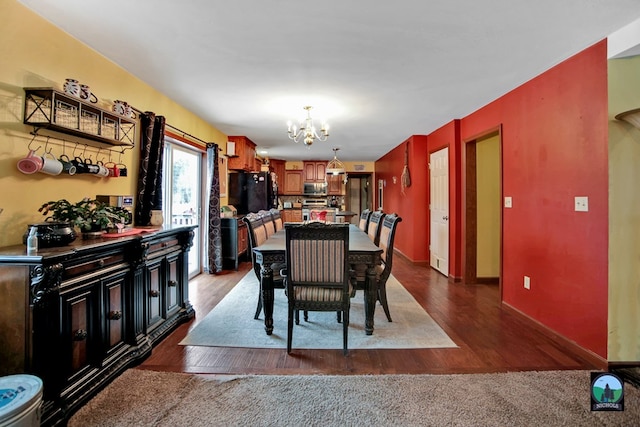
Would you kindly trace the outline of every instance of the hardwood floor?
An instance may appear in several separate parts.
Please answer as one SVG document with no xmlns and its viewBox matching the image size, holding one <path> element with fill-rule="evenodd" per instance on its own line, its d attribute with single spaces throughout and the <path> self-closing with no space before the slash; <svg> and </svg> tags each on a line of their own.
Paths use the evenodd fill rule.
<svg viewBox="0 0 640 427">
<path fill-rule="evenodd" d="M 238 272 L 228 271 L 220 275 L 201 275 L 190 282 L 189 298 L 196 311 L 196 318 L 182 325 L 155 348 L 151 356 L 140 365 L 141 369 L 209 374 L 370 374 L 467 373 L 567 369 L 599 369 L 593 363 L 566 349 L 527 321 L 500 306 L 498 286 L 489 284 L 467 285 L 451 282 L 431 268 L 414 265 L 399 255 L 394 258 L 393 274 L 446 332 L 460 348 L 388 350 L 351 350 L 346 358 L 340 350 L 295 350 L 295 354 L 287 355 L 286 350 L 202 347 L 190 347 L 178 345 L 189 329 L 205 316 L 250 269 L 249 262 L 242 263 Z"/>
</svg>

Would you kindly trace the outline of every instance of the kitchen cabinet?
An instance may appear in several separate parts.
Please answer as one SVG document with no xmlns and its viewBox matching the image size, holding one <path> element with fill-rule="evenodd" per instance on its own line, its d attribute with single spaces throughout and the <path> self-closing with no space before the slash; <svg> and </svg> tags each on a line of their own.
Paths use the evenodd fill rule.
<svg viewBox="0 0 640 427">
<path fill-rule="evenodd" d="M 284 192 L 285 177 L 286 161 L 277 159 L 270 159 L 269 164 L 271 172 L 275 173 L 276 177 L 276 181 L 278 186 L 278 190 L 279 194 L 283 194 Z"/>
<path fill-rule="evenodd" d="M 327 161 L 304 161 L 303 164 L 304 178 L 304 182 L 325 182 L 326 178 L 326 169 Z"/>
<path fill-rule="evenodd" d="M 302 170 L 285 170 L 284 190 L 283 194 L 288 195 L 302 195 L 303 191 L 304 178 Z"/>
<path fill-rule="evenodd" d="M 247 225 L 241 219 L 241 217 L 234 217 L 232 218 L 221 218 L 222 258 L 223 256 L 223 267 L 229 264 L 229 262 L 233 263 L 234 268 L 237 272 L 240 258 L 246 254 L 248 247 Z"/>
<path fill-rule="evenodd" d="M 256 144 L 248 138 L 244 136 L 229 136 L 228 141 L 235 143 L 235 154 L 231 155 L 228 154 L 228 169 L 233 170 L 240 170 L 251 171 L 256 170 L 256 164 L 255 160 L 256 152 Z M 260 170 L 258 166 L 257 170 Z"/>
<path fill-rule="evenodd" d="M 289 222 L 302 222 L 302 210 L 300 209 L 285 209 L 281 211 L 281 215 L 284 223 Z"/>
<path fill-rule="evenodd" d="M 27 373 L 41 377 L 43 384 L 42 426 L 65 424 L 70 415 L 124 370 L 150 355 L 153 346 L 180 324 L 196 314 L 188 300 L 187 256 L 192 243 L 194 225 L 113 239 L 77 240 L 66 246 L 41 249 L 36 255 L 27 256 L 23 245 L 0 248 L 0 301 L 4 302 L 0 315 L 0 340 L 3 344 L 0 348 L 0 375 Z"/>
<path fill-rule="evenodd" d="M 327 195 L 344 195 L 344 185 L 343 183 L 345 175 L 327 175 Z"/>
</svg>

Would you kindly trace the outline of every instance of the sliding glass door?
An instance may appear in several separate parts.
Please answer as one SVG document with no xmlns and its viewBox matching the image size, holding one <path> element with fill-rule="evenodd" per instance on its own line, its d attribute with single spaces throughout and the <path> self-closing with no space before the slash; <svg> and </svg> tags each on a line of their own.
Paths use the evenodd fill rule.
<svg viewBox="0 0 640 427">
<path fill-rule="evenodd" d="M 202 169 L 203 153 L 195 149 L 169 138 L 165 138 L 165 150 L 163 194 L 164 196 L 163 203 L 164 221 L 176 225 L 198 225 L 195 234 L 192 248 L 189 253 L 189 263 L 188 268 L 190 278 L 201 272 L 202 249 L 201 234 L 202 227 L 201 220 L 202 192 Z"/>
</svg>

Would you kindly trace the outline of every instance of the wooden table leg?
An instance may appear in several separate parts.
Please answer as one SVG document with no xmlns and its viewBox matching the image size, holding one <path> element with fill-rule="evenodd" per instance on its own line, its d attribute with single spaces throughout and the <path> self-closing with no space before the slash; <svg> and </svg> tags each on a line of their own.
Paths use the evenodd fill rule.
<svg viewBox="0 0 640 427">
<path fill-rule="evenodd" d="M 377 288 L 376 283 L 376 273 L 374 264 L 367 264 L 366 281 L 364 295 L 365 323 L 365 329 L 366 335 L 372 335 L 374 328 L 374 320 L 376 297 L 376 292 Z"/>
<path fill-rule="evenodd" d="M 267 335 L 271 335 L 273 331 L 273 316 L 274 298 L 273 275 L 273 271 L 269 265 L 261 265 L 261 279 L 260 283 L 263 306 L 263 310 L 265 317 L 265 330 Z"/>
</svg>

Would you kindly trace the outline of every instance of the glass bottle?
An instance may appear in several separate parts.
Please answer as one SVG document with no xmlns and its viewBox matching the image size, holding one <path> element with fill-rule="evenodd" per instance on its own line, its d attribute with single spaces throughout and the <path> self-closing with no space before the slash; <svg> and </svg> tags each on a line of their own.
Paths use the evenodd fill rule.
<svg viewBox="0 0 640 427">
<path fill-rule="evenodd" d="M 26 244 L 27 246 L 27 254 L 30 255 L 36 254 L 38 249 L 38 245 L 37 228 L 35 227 L 31 227 L 28 235 Z"/>
</svg>

